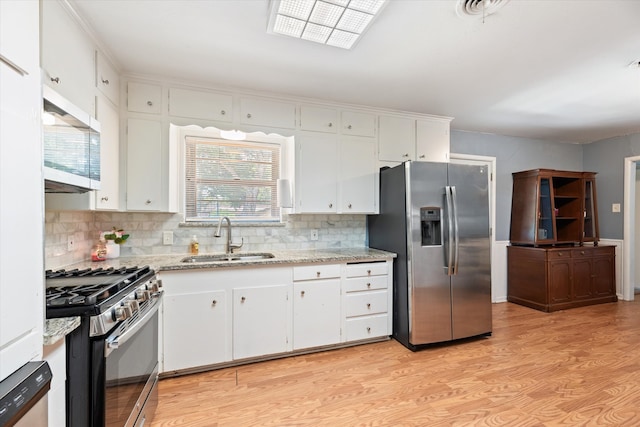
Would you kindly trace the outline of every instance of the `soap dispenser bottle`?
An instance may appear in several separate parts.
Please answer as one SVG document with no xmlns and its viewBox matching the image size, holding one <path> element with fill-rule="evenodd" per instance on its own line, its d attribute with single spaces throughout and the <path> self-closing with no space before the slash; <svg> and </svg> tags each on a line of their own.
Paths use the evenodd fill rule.
<svg viewBox="0 0 640 427">
<path fill-rule="evenodd" d="M 193 255 L 197 255 L 199 251 L 199 245 L 198 240 L 196 235 L 193 235 L 190 245 L 190 253 Z"/>
</svg>

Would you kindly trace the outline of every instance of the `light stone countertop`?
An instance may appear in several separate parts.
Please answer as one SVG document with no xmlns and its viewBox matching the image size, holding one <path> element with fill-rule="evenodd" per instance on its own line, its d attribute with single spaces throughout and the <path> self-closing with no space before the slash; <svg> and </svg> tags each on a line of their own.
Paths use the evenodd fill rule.
<svg viewBox="0 0 640 427">
<path fill-rule="evenodd" d="M 65 318 L 46 319 L 45 328 L 43 336 L 43 345 L 51 345 L 66 337 L 66 335 L 70 333 L 80 325 L 80 317 L 69 317 Z"/>
<path fill-rule="evenodd" d="M 305 264 L 339 262 L 386 260 L 394 259 L 397 254 L 376 249 L 363 247 L 359 248 L 326 249 L 318 250 L 276 251 L 265 251 L 273 254 L 274 258 L 258 260 L 230 261 L 184 263 L 180 261 L 191 255 L 188 254 L 151 255 L 122 257 L 103 261 L 93 262 L 89 260 L 63 267 L 67 270 L 93 268 L 115 268 L 137 266 L 148 266 L 157 272 L 173 270 L 209 269 L 214 268 L 234 268 L 264 266 L 272 266 L 288 264 Z M 219 253 L 201 253 L 198 255 L 222 255 Z M 240 251 L 233 255 L 242 255 L 248 253 Z"/>
</svg>

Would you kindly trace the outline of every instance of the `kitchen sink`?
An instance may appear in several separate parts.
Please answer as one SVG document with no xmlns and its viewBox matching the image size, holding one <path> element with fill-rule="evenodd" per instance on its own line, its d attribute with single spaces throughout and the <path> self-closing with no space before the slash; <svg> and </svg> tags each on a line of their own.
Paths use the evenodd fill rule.
<svg viewBox="0 0 640 427">
<path fill-rule="evenodd" d="M 276 257 L 270 253 L 244 253 L 242 254 L 234 254 L 198 255 L 190 256 L 182 259 L 181 262 L 186 263 L 194 263 L 217 262 L 246 261 L 270 259 Z"/>
</svg>

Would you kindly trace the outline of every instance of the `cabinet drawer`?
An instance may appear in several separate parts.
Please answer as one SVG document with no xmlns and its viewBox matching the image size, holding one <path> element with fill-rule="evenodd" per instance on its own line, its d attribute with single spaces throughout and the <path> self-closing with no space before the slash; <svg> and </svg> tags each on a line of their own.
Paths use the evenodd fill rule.
<svg viewBox="0 0 640 427">
<path fill-rule="evenodd" d="M 233 98 L 229 95 L 200 91 L 189 90 L 185 89 L 171 88 L 169 92 L 169 114 L 174 116 L 228 122 L 232 121 L 232 112 Z"/>
<path fill-rule="evenodd" d="M 552 250 L 548 252 L 548 255 L 549 259 L 565 259 L 571 258 L 572 249 L 568 249 L 564 250 Z"/>
<path fill-rule="evenodd" d="M 293 267 L 293 281 L 311 280 L 333 278 L 337 278 L 341 276 L 341 265 L 335 264 L 337 265 L 321 265 L 299 266 Z"/>
<path fill-rule="evenodd" d="M 370 316 L 351 319 L 347 319 L 346 324 L 346 341 L 351 341 L 384 336 L 389 336 L 388 325 L 388 315 L 382 314 L 383 315 Z"/>
<path fill-rule="evenodd" d="M 610 256 L 614 255 L 615 252 L 612 246 L 595 247 L 585 246 L 585 247 L 573 249 L 571 256 L 574 258 L 580 258 Z"/>
<path fill-rule="evenodd" d="M 341 115 L 342 134 L 347 135 L 352 135 L 374 137 L 375 135 L 375 125 L 376 121 L 374 115 L 366 113 L 362 113 L 350 111 L 343 111 Z"/>
<path fill-rule="evenodd" d="M 386 313 L 388 309 L 387 306 L 387 290 L 382 291 L 375 291 L 363 293 L 356 293 L 348 294 L 345 299 L 345 313 L 347 317 L 360 316 L 373 314 Z"/>
<path fill-rule="evenodd" d="M 348 264 L 346 273 L 347 277 L 357 277 L 366 276 L 364 277 L 379 275 L 384 275 L 388 274 L 388 268 L 386 262 L 377 262 L 375 263 L 366 263 Z"/>
<path fill-rule="evenodd" d="M 333 109 L 310 106 L 301 106 L 300 111 L 300 126 L 302 130 L 315 131 L 321 132 L 336 133 L 338 128 L 337 123 L 337 110 Z"/>
<path fill-rule="evenodd" d="M 246 98 L 240 99 L 240 122 L 245 124 L 254 125 L 261 125 L 279 128 L 287 128 L 291 129 L 295 128 L 296 108 L 295 104 L 286 103 L 260 99 Z"/>
<path fill-rule="evenodd" d="M 349 278 L 345 280 L 345 292 L 351 292 L 364 291 L 380 289 L 387 289 L 388 286 L 387 281 L 389 276 L 383 275 L 379 276 L 367 277 L 359 277 Z"/>
<path fill-rule="evenodd" d="M 127 86 L 128 90 L 127 107 L 129 112 L 137 112 L 157 114 L 161 114 L 162 94 L 162 90 L 161 86 L 157 85 L 133 82 L 129 82 Z"/>
</svg>

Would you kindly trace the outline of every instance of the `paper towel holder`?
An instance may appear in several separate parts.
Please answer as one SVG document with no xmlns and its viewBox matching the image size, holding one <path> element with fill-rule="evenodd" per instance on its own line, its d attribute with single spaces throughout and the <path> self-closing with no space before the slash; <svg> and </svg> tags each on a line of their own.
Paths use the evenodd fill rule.
<svg viewBox="0 0 640 427">
<path fill-rule="evenodd" d="M 292 208 L 293 206 L 291 186 L 291 183 L 289 179 L 277 179 L 277 207 L 284 208 Z"/>
</svg>

